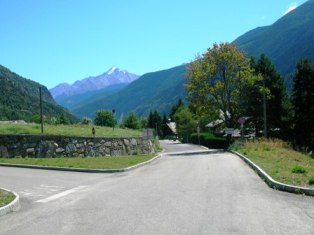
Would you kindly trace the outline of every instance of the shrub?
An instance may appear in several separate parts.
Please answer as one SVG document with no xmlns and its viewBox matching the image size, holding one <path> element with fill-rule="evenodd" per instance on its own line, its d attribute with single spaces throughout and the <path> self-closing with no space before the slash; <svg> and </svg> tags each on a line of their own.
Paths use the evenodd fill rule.
<svg viewBox="0 0 314 235">
<path fill-rule="evenodd" d="M 306 173 L 306 169 L 304 167 L 300 166 L 296 166 L 292 168 L 292 173 L 297 173 L 302 174 Z"/>
<path fill-rule="evenodd" d="M 310 185 L 314 185 L 314 176 L 310 177 L 310 178 L 308 182 Z"/>
<path fill-rule="evenodd" d="M 219 137 L 214 136 L 212 133 L 200 133 L 200 144 L 205 146 L 209 148 L 220 149 L 224 149 L 228 147 L 228 144 L 225 138 Z M 195 144 L 198 144 L 199 142 L 197 133 L 195 133 L 191 135 L 191 142 Z"/>
</svg>

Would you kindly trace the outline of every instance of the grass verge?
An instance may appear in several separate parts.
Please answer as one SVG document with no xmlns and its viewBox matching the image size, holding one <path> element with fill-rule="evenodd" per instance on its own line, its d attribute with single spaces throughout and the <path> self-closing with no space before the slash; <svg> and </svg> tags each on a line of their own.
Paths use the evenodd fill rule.
<svg viewBox="0 0 314 235">
<path fill-rule="evenodd" d="M 51 167 L 61 167 L 72 168 L 95 169 L 115 169 L 126 168 L 152 159 L 156 155 L 139 155 L 135 156 L 131 156 L 111 157 L 104 157 L 82 158 L 78 157 L 68 158 L 63 157 L 57 158 L 0 158 L 0 163 L 20 164 L 25 165 L 31 165 Z"/>
<path fill-rule="evenodd" d="M 286 143 L 282 141 L 278 140 L 254 140 L 256 141 L 238 142 L 232 145 L 231 149 L 240 153 L 248 158 L 260 167 L 275 180 L 284 183 L 297 186 L 308 187 L 314 187 L 313 178 L 314 180 L 314 159 L 308 155 L 298 152 L 294 150 Z"/>
<path fill-rule="evenodd" d="M 10 203 L 15 199 L 15 195 L 9 192 L 4 191 L 0 189 L 0 207 L 2 207 Z"/>
<path fill-rule="evenodd" d="M 77 136 L 92 137 L 92 126 L 88 125 L 74 124 L 76 125 L 54 125 L 44 124 L 44 134 L 49 135 Z M 0 133 L 5 134 L 41 134 L 41 128 L 39 124 L 27 123 L 29 124 L 6 124 L 0 123 Z M 142 132 L 138 130 L 115 128 L 114 130 L 110 127 L 105 127 L 95 126 L 96 132 L 96 137 L 136 137 L 141 136 Z"/>
</svg>

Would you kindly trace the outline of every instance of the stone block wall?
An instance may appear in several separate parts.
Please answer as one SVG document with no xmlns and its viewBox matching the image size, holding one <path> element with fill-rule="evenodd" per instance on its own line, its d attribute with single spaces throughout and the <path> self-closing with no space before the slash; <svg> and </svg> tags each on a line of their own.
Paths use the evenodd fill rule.
<svg viewBox="0 0 314 235">
<path fill-rule="evenodd" d="M 15 157 L 58 157 L 62 156 L 67 157 L 91 157 L 114 156 L 119 156 L 154 153 L 154 148 L 151 141 L 136 137 L 120 138 L 83 137 L 50 136 L 40 135 L 0 135 L 0 157 L 12 158 Z"/>
</svg>

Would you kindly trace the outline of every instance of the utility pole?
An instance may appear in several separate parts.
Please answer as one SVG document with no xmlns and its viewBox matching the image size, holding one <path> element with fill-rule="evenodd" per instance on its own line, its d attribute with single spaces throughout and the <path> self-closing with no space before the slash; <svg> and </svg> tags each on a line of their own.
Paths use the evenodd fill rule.
<svg viewBox="0 0 314 235">
<path fill-rule="evenodd" d="M 267 111 L 266 96 L 266 91 L 265 78 L 263 75 L 263 111 L 264 127 L 264 138 L 267 138 Z"/>
<path fill-rule="evenodd" d="M 41 132 L 43 135 L 44 130 L 43 129 L 43 114 L 42 99 L 42 89 L 43 88 L 39 87 L 39 94 L 40 98 L 39 96 L 40 100 L 40 113 L 41 127 Z"/>
</svg>

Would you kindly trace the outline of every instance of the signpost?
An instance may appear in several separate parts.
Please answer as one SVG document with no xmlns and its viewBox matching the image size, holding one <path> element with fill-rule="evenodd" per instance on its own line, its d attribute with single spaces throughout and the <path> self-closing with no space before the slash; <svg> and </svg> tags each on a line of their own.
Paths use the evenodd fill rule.
<svg viewBox="0 0 314 235">
<path fill-rule="evenodd" d="M 246 118 L 244 117 L 240 117 L 238 120 L 238 121 L 241 125 L 241 139 L 243 139 L 243 133 L 244 135 L 243 131 L 243 127 L 246 120 Z"/>
</svg>

